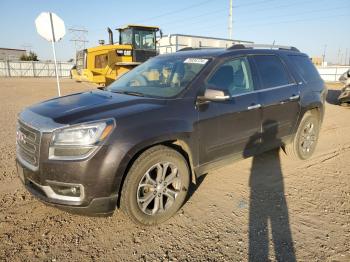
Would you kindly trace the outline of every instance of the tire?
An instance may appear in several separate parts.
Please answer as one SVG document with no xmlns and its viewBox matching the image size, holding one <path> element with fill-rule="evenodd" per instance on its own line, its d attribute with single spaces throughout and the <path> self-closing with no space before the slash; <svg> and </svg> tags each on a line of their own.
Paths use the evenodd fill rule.
<svg viewBox="0 0 350 262">
<path fill-rule="evenodd" d="M 318 141 L 320 126 L 320 122 L 317 114 L 310 111 L 307 111 L 304 115 L 300 123 L 297 131 L 290 144 L 285 145 L 284 150 L 286 154 L 290 157 L 294 159 L 305 160 L 311 157 L 315 150 Z"/>
<path fill-rule="evenodd" d="M 190 182 L 190 174 L 187 162 L 183 156 L 178 152 L 166 146 L 159 145 L 151 148 L 142 153 L 134 162 L 127 175 L 122 188 L 120 206 L 122 211 L 128 215 L 131 220 L 138 224 L 149 226 L 159 224 L 169 219 L 177 212 L 184 202 L 186 198 Z"/>
<path fill-rule="evenodd" d="M 339 106 L 346 107 L 350 107 L 350 102 L 344 102 L 339 104 L 341 105 Z"/>
</svg>

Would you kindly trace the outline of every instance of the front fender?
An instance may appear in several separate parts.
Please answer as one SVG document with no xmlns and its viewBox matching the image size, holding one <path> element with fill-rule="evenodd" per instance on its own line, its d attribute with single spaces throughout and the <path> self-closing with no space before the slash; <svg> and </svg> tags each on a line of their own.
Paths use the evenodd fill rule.
<svg viewBox="0 0 350 262">
<path fill-rule="evenodd" d="M 188 155 L 192 166 L 194 165 L 192 156 L 197 154 L 193 150 L 195 148 L 195 141 L 193 137 L 193 126 L 188 122 L 181 120 L 163 120 L 161 121 L 150 121 L 143 126 L 137 126 L 137 128 L 130 129 L 126 129 L 118 135 L 119 139 L 117 138 L 114 143 L 110 146 L 120 153 L 119 155 L 120 159 L 116 160 L 119 162 L 116 172 L 114 183 L 115 193 L 118 193 L 121 189 L 125 177 L 131 165 L 140 154 L 148 148 L 158 144 L 173 143 L 171 142 L 179 141 L 183 144 Z"/>
</svg>

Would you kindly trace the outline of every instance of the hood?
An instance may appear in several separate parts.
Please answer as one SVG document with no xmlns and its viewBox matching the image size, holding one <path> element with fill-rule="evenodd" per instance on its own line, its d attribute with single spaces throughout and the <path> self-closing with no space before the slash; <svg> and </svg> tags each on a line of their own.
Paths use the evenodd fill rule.
<svg viewBox="0 0 350 262">
<path fill-rule="evenodd" d="M 164 104 L 164 100 L 120 94 L 113 93 L 106 91 L 97 90 L 89 92 L 74 94 L 45 101 L 27 108 L 29 110 L 46 118 L 49 118 L 58 123 L 64 124 L 68 124 L 75 122 L 79 119 L 86 119 L 98 114 L 106 114 L 106 117 L 110 117 L 112 112 L 114 117 L 123 114 L 149 110 L 160 107 Z"/>
</svg>

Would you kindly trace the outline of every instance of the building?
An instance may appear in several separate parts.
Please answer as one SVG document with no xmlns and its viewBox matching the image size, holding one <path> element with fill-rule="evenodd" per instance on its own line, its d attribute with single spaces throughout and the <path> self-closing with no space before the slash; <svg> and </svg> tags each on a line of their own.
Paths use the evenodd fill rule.
<svg viewBox="0 0 350 262">
<path fill-rule="evenodd" d="M 21 56 L 26 54 L 26 50 L 20 49 L 2 48 L 0 48 L 0 60 L 20 60 L 20 58 Z"/>
<path fill-rule="evenodd" d="M 227 48 L 235 44 L 254 44 L 254 42 L 249 41 L 235 40 L 222 38 L 218 38 L 202 36 L 189 35 L 177 34 L 171 34 L 167 36 L 164 36 L 158 40 L 158 45 L 157 47 L 160 54 L 171 53 L 175 52 L 181 49 L 186 47 L 201 48 Z"/>
</svg>

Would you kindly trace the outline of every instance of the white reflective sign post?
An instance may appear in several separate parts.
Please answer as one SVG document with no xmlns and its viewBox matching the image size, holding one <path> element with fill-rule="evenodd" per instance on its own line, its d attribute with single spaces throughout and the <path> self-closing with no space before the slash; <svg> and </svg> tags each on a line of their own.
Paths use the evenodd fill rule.
<svg viewBox="0 0 350 262">
<path fill-rule="evenodd" d="M 57 82 L 58 95 L 61 96 L 57 64 L 55 48 L 55 44 L 53 44 L 61 39 L 62 39 L 65 34 L 65 26 L 63 20 L 56 15 L 56 14 L 49 12 L 44 12 L 39 15 L 35 21 L 36 27 L 38 34 L 48 41 L 52 43 L 53 54 L 54 58 L 56 78 Z"/>
</svg>

